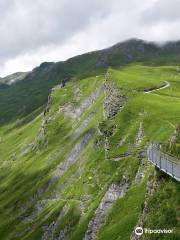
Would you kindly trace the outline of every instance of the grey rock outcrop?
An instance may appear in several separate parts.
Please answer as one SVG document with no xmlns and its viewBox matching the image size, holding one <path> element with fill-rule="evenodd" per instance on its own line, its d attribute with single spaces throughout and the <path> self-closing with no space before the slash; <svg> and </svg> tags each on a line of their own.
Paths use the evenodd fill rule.
<svg viewBox="0 0 180 240">
<path fill-rule="evenodd" d="M 72 103 L 71 103 L 66 106 L 61 107 L 60 106 L 59 111 L 64 113 L 65 115 L 69 117 L 74 121 L 78 119 L 88 108 L 92 106 L 92 105 L 100 95 L 102 93 L 103 89 L 103 88 L 101 85 L 100 87 L 95 90 L 97 91 L 92 92 L 91 95 L 81 102 L 79 107 L 75 108 L 74 107 Z"/>
<path fill-rule="evenodd" d="M 104 112 L 106 117 L 109 118 L 113 117 L 114 116 L 120 111 L 121 111 L 126 101 L 126 97 L 120 92 L 120 90 L 114 87 L 112 82 L 106 79 L 104 82 L 105 99 L 104 102 Z"/>
<path fill-rule="evenodd" d="M 79 88 L 75 88 L 74 90 L 75 100 L 77 102 L 80 100 L 81 96 L 81 90 Z"/>
<path fill-rule="evenodd" d="M 147 183 L 146 192 L 145 196 L 144 207 L 141 215 L 140 216 L 138 221 L 134 229 L 136 229 L 136 227 L 141 227 L 143 228 L 144 223 L 146 220 L 148 216 L 149 210 L 148 201 L 149 197 L 153 195 L 154 192 L 159 184 L 159 182 L 157 180 L 155 171 L 154 170 L 154 175 L 150 177 L 149 175 L 149 179 Z M 135 231 L 133 231 L 131 235 L 130 240 L 138 240 L 142 238 L 142 236 L 138 235 L 135 234 Z M 138 180 L 138 181 L 142 179 L 143 178 L 137 179 L 138 175 L 136 175 L 136 181 Z"/>
<path fill-rule="evenodd" d="M 46 147 L 47 149 L 48 145 L 47 130 L 47 124 L 49 123 L 50 119 L 48 115 L 48 113 L 49 113 L 52 101 L 52 94 L 53 90 L 51 90 L 49 96 L 48 94 L 48 99 L 46 107 L 43 114 L 43 118 L 41 124 L 41 126 L 39 132 L 34 141 L 32 144 L 32 150 L 35 150 L 37 147 L 40 141 L 41 142 L 42 142 L 45 148 Z"/>
<path fill-rule="evenodd" d="M 52 223 L 48 225 L 44 225 L 43 228 L 43 234 L 41 240 L 58 240 L 62 239 L 61 237 L 61 233 L 59 237 L 55 237 L 54 234 L 57 226 L 63 218 L 65 214 L 66 214 L 68 210 L 68 206 L 66 205 L 65 205 L 59 215 L 57 219 L 52 222 Z M 63 239 L 65 239 L 64 237 Z M 65 238 L 65 235 L 64 236 Z"/>
<path fill-rule="evenodd" d="M 105 194 L 100 204 L 95 213 L 95 217 L 89 222 L 88 228 L 85 234 L 84 240 L 91 240 L 95 238 L 100 228 L 104 223 L 109 211 L 112 207 L 115 202 L 119 199 L 123 197 L 127 191 L 129 186 L 129 182 L 128 182 L 127 178 L 124 177 L 120 183 L 118 184 L 113 183 Z"/>
<path fill-rule="evenodd" d="M 77 138 L 88 125 L 89 123 L 95 115 L 97 113 L 93 112 L 82 122 L 82 123 L 74 132 L 72 136 L 73 139 Z"/>
<path fill-rule="evenodd" d="M 59 179 L 69 168 L 75 161 L 81 153 L 82 151 L 91 139 L 95 133 L 96 130 L 94 129 L 90 129 L 81 139 L 74 147 L 70 153 L 65 160 L 58 165 L 57 166 L 52 177 L 51 177 L 47 183 L 40 188 L 38 190 L 34 196 L 32 200 L 33 201 L 38 198 L 45 192 L 49 190 L 53 184 L 55 184 Z"/>
<path fill-rule="evenodd" d="M 177 139 L 180 134 L 180 123 L 175 129 L 170 139 L 169 143 L 170 147 L 171 147 L 173 143 L 175 143 Z"/>
<path fill-rule="evenodd" d="M 142 122 L 140 122 L 140 124 L 137 136 L 135 141 L 135 145 L 138 146 L 140 145 L 143 139 L 144 135 L 144 131 Z"/>
<path fill-rule="evenodd" d="M 65 161 L 65 162 L 59 164 L 56 169 L 54 177 L 57 178 L 58 178 L 63 175 L 66 170 L 67 172 L 67 170 L 77 158 L 86 145 L 90 140 L 94 134 L 95 133 L 95 129 L 91 129 L 90 131 L 86 133 L 83 137 L 75 146 Z"/>
<path fill-rule="evenodd" d="M 125 136 L 118 142 L 117 147 L 119 147 L 123 146 L 126 141 L 127 137 L 128 136 Z"/>
</svg>

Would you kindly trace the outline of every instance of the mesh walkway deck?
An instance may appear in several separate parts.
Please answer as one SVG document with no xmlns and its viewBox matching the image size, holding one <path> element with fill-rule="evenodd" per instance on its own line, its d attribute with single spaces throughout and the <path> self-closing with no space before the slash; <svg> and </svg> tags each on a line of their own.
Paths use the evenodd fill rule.
<svg viewBox="0 0 180 240">
<path fill-rule="evenodd" d="M 162 152 L 157 144 L 150 144 L 150 145 L 147 150 L 147 154 L 148 160 L 152 162 L 155 165 L 161 170 L 163 171 L 175 179 L 180 182 L 180 160 L 177 159 L 167 154 Z"/>
</svg>

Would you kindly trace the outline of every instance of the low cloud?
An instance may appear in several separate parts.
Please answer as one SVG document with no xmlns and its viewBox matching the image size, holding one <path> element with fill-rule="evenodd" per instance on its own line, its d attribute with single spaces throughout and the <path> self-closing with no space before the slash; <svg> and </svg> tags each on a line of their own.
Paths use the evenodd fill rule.
<svg viewBox="0 0 180 240">
<path fill-rule="evenodd" d="M 29 70 L 44 61 L 55 61 L 64 60 L 70 57 L 89 51 L 100 49 L 132 37 L 158 41 L 178 39 L 179 35 L 177 30 L 180 23 L 178 11 L 180 6 L 179 0 L 151 0 L 147 1 L 141 0 L 85 0 L 76 0 L 72 1 L 68 0 L 38 0 L 34 1 L 24 0 L 8 0 L 4 1 L 0 0 L 0 15 L 1 19 L 0 30 L 1 35 L 0 48 L 0 75 L 5 75 L 17 71 L 22 71 Z"/>
<path fill-rule="evenodd" d="M 158 1 L 154 1 L 154 3 L 142 13 L 141 22 L 142 24 L 149 25 L 160 24 L 165 23 L 169 23 L 167 24 L 173 23 L 177 21 L 180 23 L 180 16 L 179 12 L 180 6 L 180 1 L 178 0 L 170 0 L 172 1 L 166 0 L 156 0 Z"/>
</svg>

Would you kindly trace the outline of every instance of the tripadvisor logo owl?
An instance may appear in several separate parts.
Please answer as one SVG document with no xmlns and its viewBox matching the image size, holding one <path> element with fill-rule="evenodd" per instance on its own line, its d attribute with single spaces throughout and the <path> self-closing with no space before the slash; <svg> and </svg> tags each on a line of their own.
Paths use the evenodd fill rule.
<svg viewBox="0 0 180 240">
<path fill-rule="evenodd" d="M 141 227 L 136 227 L 135 232 L 136 235 L 141 236 L 143 233 L 143 228 Z"/>
</svg>

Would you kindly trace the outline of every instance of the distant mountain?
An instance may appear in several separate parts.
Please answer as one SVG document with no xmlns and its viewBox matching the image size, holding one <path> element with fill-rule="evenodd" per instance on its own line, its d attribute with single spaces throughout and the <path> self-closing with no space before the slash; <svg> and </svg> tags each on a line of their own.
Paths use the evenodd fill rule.
<svg viewBox="0 0 180 240">
<path fill-rule="evenodd" d="M 0 78 L 0 83 L 4 83 L 5 84 L 10 85 L 16 82 L 25 78 L 25 76 L 29 73 L 27 72 L 16 72 L 18 73 L 14 73 L 3 78 Z"/>
<path fill-rule="evenodd" d="M 97 63 L 96 62 L 96 66 L 108 66 L 106 65 L 114 66 L 118 66 L 133 62 L 144 62 L 152 64 L 166 64 L 171 62 L 173 64 L 178 64 L 180 61 L 180 41 L 174 42 L 169 42 L 162 44 L 136 39 L 131 39 L 124 42 L 119 43 L 101 51 L 99 52 L 101 53 Z"/>
<path fill-rule="evenodd" d="M 17 74 L 6 77 L 5 83 L 9 84 L 14 83 L 9 86 L 4 85 L 0 87 L 0 111 L 2 115 L 0 115 L 0 123 L 8 121 L 19 116 L 25 116 L 43 105 L 47 101 L 47 97 L 51 88 L 55 85 L 61 83 L 65 79 L 71 80 L 88 76 L 105 71 L 109 66 L 116 67 L 121 67 L 127 64 L 135 62 L 144 63 L 150 65 L 178 65 L 180 62 L 180 41 L 167 43 L 162 45 L 137 39 L 130 39 L 103 50 L 88 53 L 71 58 L 66 61 L 54 63 L 52 62 L 48 63 L 48 62 L 43 63 L 25 76 L 22 81 L 17 81 L 21 75 Z"/>
</svg>

